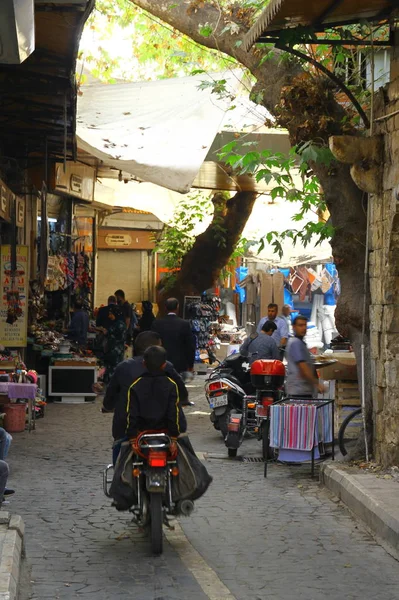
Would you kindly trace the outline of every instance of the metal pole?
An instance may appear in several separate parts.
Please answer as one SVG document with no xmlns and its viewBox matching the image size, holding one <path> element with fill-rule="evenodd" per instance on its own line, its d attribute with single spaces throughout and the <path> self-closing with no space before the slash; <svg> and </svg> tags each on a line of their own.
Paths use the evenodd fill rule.
<svg viewBox="0 0 399 600">
<path fill-rule="evenodd" d="M 365 376 L 365 335 L 366 321 L 367 299 L 369 264 L 369 238 L 370 216 L 370 197 L 368 197 L 367 206 L 366 244 L 365 255 L 364 278 L 363 312 L 362 319 L 362 331 L 361 354 L 361 396 L 362 416 L 364 435 L 366 462 L 369 462 L 369 447 L 367 431 L 366 412 Z M 370 138 L 373 134 L 374 122 L 374 98 L 375 72 L 375 61 L 373 39 L 373 33 L 371 30 L 371 102 L 370 107 L 371 111 L 370 118 L 370 131 L 369 129 Z"/>
</svg>

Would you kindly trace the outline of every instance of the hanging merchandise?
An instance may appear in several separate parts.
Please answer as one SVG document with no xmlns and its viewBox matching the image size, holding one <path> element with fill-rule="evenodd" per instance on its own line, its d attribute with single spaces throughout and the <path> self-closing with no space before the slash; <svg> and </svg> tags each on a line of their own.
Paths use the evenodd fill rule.
<svg viewBox="0 0 399 600">
<path fill-rule="evenodd" d="M 184 318 L 190 320 L 192 330 L 196 340 L 196 361 L 200 361 L 200 350 L 206 350 L 211 342 L 212 336 L 212 325 L 218 322 L 218 317 L 221 305 L 221 301 L 219 297 L 204 294 L 202 297 L 198 296 L 186 296 L 184 302 Z"/>
<path fill-rule="evenodd" d="M 327 269 L 325 268 L 324 268 L 321 275 L 322 281 L 322 285 L 321 287 L 324 294 L 326 294 L 330 289 L 334 281 L 334 279 Z"/>
<path fill-rule="evenodd" d="M 322 285 L 322 281 L 321 276 L 319 276 L 315 270 L 311 268 L 307 268 L 308 280 L 309 280 L 311 292 L 314 292 L 321 288 Z"/>
<path fill-rule="evenodd" d="M 81 298 L 86 299 L 91 293 L 93 282 L 91 276 L 91 270 L 90 257 L 82 252 L 76 256 L 76 262 L 75 281 L 74 290 L 75 294 Z"/>
</svg>

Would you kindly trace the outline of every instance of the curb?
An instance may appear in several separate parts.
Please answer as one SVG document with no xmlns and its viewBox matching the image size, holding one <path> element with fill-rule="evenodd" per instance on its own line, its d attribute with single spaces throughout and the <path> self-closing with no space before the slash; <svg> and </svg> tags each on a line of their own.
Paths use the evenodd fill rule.
<svg viewBox="0 0 399 600">
<path fill-rule="evenodd" d="M 23 521 L 21 517 L 17 515 L 11 515 L 7 512 L 0 512 L 0 534 L 3 538 L 3 542 L 0 557 L 0 600 L 16 600 L 18 593 L 18 589 L 20 574 L 22 557 L 24 556 L 24 533 L 25 529 Z"/>
<path fill-rule="evenodd" d="M 374 479 L 366 480 L 373 482 L 369 489 L 361 484 L 359 480 L 363 475 L 356 476 L 345 470 L 327 463 L 321 465 L 320 476 L 320 482 L 339 498 L 350 510 L 357 517 L 365 524 L 367 528 L 381 546 L 396 559 L 399 560 L 399 509 L 397 501 L 398 493 L 398 487 L 395 491 L 395 495 L 382 493 L 381 488 L 377 489 L 378 485 Z M 390 506 L 384 499 L 389 499 L 395 497 L 394 507 Z M 372 494 L 373 486 L 377 493 Z"/>
</svg>

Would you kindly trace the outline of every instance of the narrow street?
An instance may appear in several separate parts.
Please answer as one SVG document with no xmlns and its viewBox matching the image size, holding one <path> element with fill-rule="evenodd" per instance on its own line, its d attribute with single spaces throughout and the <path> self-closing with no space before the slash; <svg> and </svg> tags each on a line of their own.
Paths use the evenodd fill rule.
<svg viewBox="0 0 399 600">
<path fill-rule="evenodd" d="M 21 599 L 50 600 L 121 600 L 128 597 L 143 600 L 319 600 L 374 600 L 397 600 L 399 585 L 398 564 L 354 521 L 345 508 L 310 480 L 308 468 L 271 465 L 267 481 L 263 479 L 263 465 L 257 462 L 230 461 L 221 457 L 225 450 L 219 435 L 210 425 L 201 378 L 197 378 L 192 394 L 197 404 L 187 410 L 191 438 L 197 451 L 208 454 L 206 465 L 215 480 L 208 492 L 196 505 L 196 511 L 192 517 L 181 521 L 182 529 L 167 533 L 163 557 L 152 559 L 147 539 L 130 523 L 129 515 L 115 512 L 101 491 L 101 471 L 110 458 L 110 436 L 111 416 L 100 414 L 100 403 L 73 406 L 49 405 L 45 419 L 38 422 L 36 432 L 15 435 L 10 454 L 11 475 L 10 484 L 18 491 L 8 508 L 22 516 L 25 522 L 28 560 L 32 568 L 30 590 L 24 589 Z M 246 440 L 240 454 L 251 458 L 260 455 L 260 444 L 255 440 Z"/>
</svg>

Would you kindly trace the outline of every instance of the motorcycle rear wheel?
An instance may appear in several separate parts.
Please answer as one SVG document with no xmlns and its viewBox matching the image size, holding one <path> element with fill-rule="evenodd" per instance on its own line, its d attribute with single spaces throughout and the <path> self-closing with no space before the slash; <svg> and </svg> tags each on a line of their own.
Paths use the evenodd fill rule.
<svg viewBox="0 0 399 600">
<path fill-rule="evenodd" d="M 163 518 L 162 497 L 162 493 L 151 493 L 150 495 L 151 533 L 151 550 L 154 555 L 158 555 L 162 554 L 163 548 Z"/>
<path fill-rule="evenodd" d="M 228 456 L 232 458 L 236 457 L 238 449 L 234 448 L 228 448 Z"/>
</svg>

